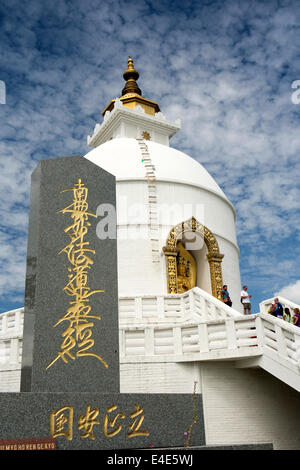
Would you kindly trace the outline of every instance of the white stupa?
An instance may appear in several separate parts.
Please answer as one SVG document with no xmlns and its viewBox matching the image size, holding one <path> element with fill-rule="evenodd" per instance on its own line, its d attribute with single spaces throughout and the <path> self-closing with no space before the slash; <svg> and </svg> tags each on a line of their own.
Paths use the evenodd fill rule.
<svg viewBox="0 0 300 470">
<path fill-rule="evenodd" d="M 204 416 L 205 445 L 219 448 L 248 448 L 300 449 L 300 328 L 267 313 L 273 299 L 267 299 L 260 304 L 260 311 L 247 316 L 241 313 L 240 292 L 239 250 L 236 241 L 234 208 L 216 182 L 200 163 L 189 156 L 169 146 L 169 140 L 180 128 L 180 122 L 168 122 L 161 112 L 157 103 L 144 98 L 136 82 L 139 75 L 129 58 L 128 68 L 123 75 L 126 83 L 121 96 L 110 102 L 103 112 L 103 123 L 96 125 L 93 135 L 88 138 L 88 145 L 94 148 L 83 157 L 116 176 L 119 304 L 120 393 L 186 393 L 188 398 L 193 393 L 201 395 L 203 409 L 197 410 L 191 407 L 191 420 Z M 0 315 L 0 392 L 19 392 L 20 383 L 24 309 L 20 308 Z M 110 208 L 100 201 L 99 224 L 108 224 L 107 236 L 115 235 L 115 223 L 110 231 Z M 220 289 L 226 283 L 233 303 L 232 309 L 220 300 Z M 284 307 L 292 309 L 299 306 L 284 298 L 278 298 Z M 183 435 L 183 442 L 186 447 L 187 439 Z"/>
<path fill-rule="evenodd" d="M 113 100 L 103 111 L 104 120 L 102 125 L 96 124 L 93 136 L 88 136 L 88 145 L 95 148 L 84 156 L 90 161 L 116 176 L 117 196 L 117 221 L 119 289 L 120 295 L 137 295 L 179 293 L 196 286 L 219 298 L 223 282 L 227 285 L 235 308 L 240 310 L 240 293 L 241 289 L 239 265 L 239 251 L 236 238 L 234 208 L 214 179 L 199 162 L 184 153 L 169 146 L 169 140 L 180 128 L 180 121 L 169 122 L 160 111 L 157 103 L 143 98 L 136 81 L 139 75 L 134 68 L 132 59 L 128 60 L 128 68 L 123 74 L 126 81 L 121 98 Z M 173 229 L 178 236 L 171 249 L 170 233 Z M 183 231 L 182 222 L 186 222 Z M 173 268 L 176 262 L 176 274 Z"/>
</svg>

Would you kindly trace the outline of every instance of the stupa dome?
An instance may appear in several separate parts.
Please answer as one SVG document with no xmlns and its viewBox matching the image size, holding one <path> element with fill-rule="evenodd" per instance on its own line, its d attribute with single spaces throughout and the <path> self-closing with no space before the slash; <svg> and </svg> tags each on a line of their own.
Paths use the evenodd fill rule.
<svg viewBox="0 0 300 470">
<path fill-rule="evenodd" d="M 227 200 L 226 196 L 213 178 L 201 164 L 186 154 L 174 148 L 155 142 L 147 141 L 148 152 L 150 153 L 152 163 L 155 167 L 156 180 L 177 182 L 191 185 L 203 188 L 214 193 Z M 140 148 L 136 139 L 123 137 L 110 140 L 92 150 L 85 155 L 86 158 L 115 176 L 117 181 L 124 180 L 128 180 L 145 179 L 145 170 L 142 159 Z"/>
</svg>

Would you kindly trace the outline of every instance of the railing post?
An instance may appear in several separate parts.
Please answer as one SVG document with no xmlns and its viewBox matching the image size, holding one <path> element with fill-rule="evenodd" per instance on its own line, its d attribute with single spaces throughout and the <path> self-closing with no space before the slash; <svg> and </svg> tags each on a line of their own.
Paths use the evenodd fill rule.
<svg viewBox="0 0 300 470">
<path fill-rule="evenodd" d="M 15 313 L 15 326 L 17 334 L 21 333 L 20 332 L 20 314 L 21 316 L 20 310 L 17 310 Z"/>
<path fill-rule="evenodd" d="M 237 345 L 236 332 L 234 319 L 226 319 L 225 321 L 226 325 L 227 341 L 227 345 L 228 349 L 237 349 Z"/>
<path fill-rule="evenodd" d="M 200 317 L 202 321 L 207 321 L 207 303 L 204 297 L 202 296 L 198 296 L 200 297 L 201 313 Z"/>
<path fill-rule="evenodd" d="M 258 346 L 263 347 L 264 345 L 264 337 L 263 322 L 262 318 L 259 316 L 258 315 L 255 319 L 256 334 L 257 338 Z"/>
<path fill-rule="evenodd" d="M 180 313 L 181 319 L 185 319 L 186 318 L 185 311 L 185 307 L 184 296 L 181 296 L 180 299 Z"/>
<path fill-rule="evenodd" d="M 280 355 L 284 357 L 287 357 L 287 350 L 284 335 L 281 326 L 280 326 L 276 324 L 275 327 L 276 338 L 277 344 L 277 350 Z"/>
<path fill-rule="evenodd" d="M 157 296 L 157 310 L 158 318 L 160 319 L 164 319 L 165 315 L 164 306 L 164 297 L 162 296 Z"/>
<path fill-rule="evenodd" d="M 123 328 L 119 328 L 119 338 L 120 356 L 121 358 L 125 358 L 126 354 L 125 336 L 125 330 Z"/>
<path fill-rule="evenodd" d="M 190 311 L 192 317 L 196 316 L 195 315 L 195 309 L 194 292 L 191 290 L 190 289 L 189 294 Z"/>
<path fill-rule="evenodd" d="M 145 354 L 150 356 L 154 355 L 154 328 L 152 327 L 146 327 L 144 331 L 145 337 Z"/>
<path fill-rule="evenodd" d="M 2 321 L 2 332 L 0 333 L 5 334 L 7 333 L 8 326 L 7 328 L 8 322 L 8 318 L 7 314 L 3 314 Z"/>
<path fill-rule="evenodd" d="M 216 309 L 216 305 L 212 302 L 210 302 L 210 309 L 212 317 L 210 318 L 213 320 L 217 319 Z"/>
<path fill-rule="evenodd" d="M 181 327 L 177 326 L 173 328 L 173 332 L 174 350 L 174 354 L 177 355 L 181 356 L 183 354 L 182 349 L 182 340 L 181 331 Z"/>
<path fill-rule="evenodd" d="M 206 323 L 202 323 L 198 325 L 199 338 L 200 352 L 201 353 L 206 352 L 210 352 L 209 351 L 208 335 L 207 324 Z"/>
<path fill-rule="evenodd" d="M 300 336 L 295 334 L 295 340 L 296 352 L 296 356 L 298 364 L 299 370 L 300 368 Z"/>
<path fill-rule="evenodd" d="M 9 362 L 11 364 L 18 364 L 19 354 L 19 339 L 17 338 L 12 338 L 10 342 Z"/>
<path fill-rule="evenodd" d="M 136 297 L 135 300 L 135 319 L 140 320 L 142 319 L 142 298 L 140 297 Z"/>
</svg>

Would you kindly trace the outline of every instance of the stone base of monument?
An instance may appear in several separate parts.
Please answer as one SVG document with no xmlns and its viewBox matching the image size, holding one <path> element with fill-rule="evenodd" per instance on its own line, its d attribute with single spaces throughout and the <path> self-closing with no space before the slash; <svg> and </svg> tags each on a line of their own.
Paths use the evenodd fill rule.
<svg viewBox="0 0 300 470">
<path fill-rule="evenodd" d="M 0 393 L 0 414 L 1 418 L 0 435 L 0 440 L 37 439 L 50 438 L 56 438 L 56 448 L 64 450 L 94 450 L 160 448 L 201 446 L 205 444 L 205 438 L 201 395 L 183 394 L 138 394 L 56 393 L 22 393 Z"/>
</svg>

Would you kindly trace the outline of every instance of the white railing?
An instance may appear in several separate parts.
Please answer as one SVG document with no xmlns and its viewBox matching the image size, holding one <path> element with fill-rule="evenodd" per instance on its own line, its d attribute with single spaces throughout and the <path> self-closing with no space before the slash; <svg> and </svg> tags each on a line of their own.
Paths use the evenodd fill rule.
<svg viewBox="0 0 300 470">
<path fill-rule="evenodd" d="M 248 360 L 249 366 L 251 360 L 277 377 L 300 391 L 300 328 L 265 313 L 244 316 L 200 289 L 195 288 L 184 294 L 173 295 L 121 296 L 119 300 L 119 308 L 120 358 L 121 362 L 178 362 L 220 360 Z M 21 368 L 23 324 L 23 308 L 0 314 L 0 371 Z M 288 305 L 292 308 L 292 302 L 279 298 L 283 305 Z M 268 305 L 270 299 L 261 304 Z"/>
<path fill-rule="evenodd" d="M 148 362 L 153 361 L 161 362 L 213 360 L 235 358 L 242 358 L 262 354 L 261 345 L 258 340 L 256 327 L 256 314 L 250 318 L 242 316 L 234 318 L 225 318 L 208 322 L 191 322 L 187 324 L 168 324 L 157 326 L 143 325 L 132 327 L 120 326 L 120 343 L 121 349 L 120 354 L 121 362 Z"/>
<path fill-rule="evenodd" d="M 0 369 L 5 370 L 13 368 L 19 368 L 21 363 L 22 353 L 23 320 L 24 310 L 25 309 L 21 308 L 0 314 Z"/>
<path fill-rule="evenodd" d="M 218 360 L 239 360 L 246 359 L 249 367 L 251 365 L 249 361 L 255 359 L 255 365 L 263 368 L 296 389 L 300 391 L 300 328 L 267 314 L 262 313 L 249 316 L 239 316 L 211 321 L 192 321 L 182 324 L 178 323 L 154 325 L 147 324 L 135 326 L 121 325 L 119 329 L 120 333 L 120 359 L 122 363 L 157 362 L 180 362 Z"/>
<path fill-rule="evenodd" d="M 136 325 L 146 323 L 150 324 L 171 323 L 180 323 L 192 320 L 207 321 L 223 318 L 241 317 L 242 315 L 238 312 L 199 288 L 197 287 L 185 293 L 181 294 L 151 295 L 147 295 L 141 296 L 137 295 L 127 296 L 120 296 L 119 301 L 119 319 L 120 325 Z"/>
<path fill-rule="evenodd" d="M 300 306 L 297 304 L 291 301 L 280 296 L 275 297 L 265 300 L 259 304 L 261 313 L 266 313 L 273 303 L 275 298 L 278 298 L 279 302 L 282 304 L 283 308 L 290 308 L 291 314 L 294 312 L 292 312 L 294 308 L 300 308 Z"/>
<path fill-rule="evenodd" d="M 299 374 L 299 386 L 300 384 L 300 328 L 268 314 L 261 313 L 259 316 L 261 324 L 261 328 L 258 335 L 263 348 L 264 355 L 282 365 L 290 369 Z"/>
</svg>

